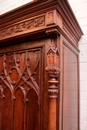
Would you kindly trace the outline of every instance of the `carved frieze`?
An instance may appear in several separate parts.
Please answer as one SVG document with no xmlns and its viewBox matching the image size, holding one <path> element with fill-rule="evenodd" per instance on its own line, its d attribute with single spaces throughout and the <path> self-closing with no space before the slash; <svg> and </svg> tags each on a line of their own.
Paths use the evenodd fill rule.
<svg viewBox="0 0 87 130">
<path fill-rule="evenodd" d="M 3 39 L 9 37 L 14 36 L 22 32 L 28 31 L 32 29 L 34 29 L 38 27 L 44 26 L 45 24 L 45 16 L 44 15 L 36 18 L 30 19 L 29 19 L 25 21 L 18 23 L 15 25 L 13 25 L 5 29 L 0 32 L 0 38 Z"/>
<path fill-rule="evenodd" d="M 45 29 L 50 26 L 53 27 L 51 26 L 57 25 L 57 14 L 56 10 L 51 10 L 47 12 L 36 17 L 31 18 L 20 21 L 14 24 L 9 25 L 5 27 L 0 30 L 0 40 L 6 39 L 12 37 L 24 34 L 31 32 L 35 32 L 33 31 L 37 30 L 41 29 L 40 30 L 44 28 Z M 59 19 L 58 20 L 59 22 Z"/>
</svg>

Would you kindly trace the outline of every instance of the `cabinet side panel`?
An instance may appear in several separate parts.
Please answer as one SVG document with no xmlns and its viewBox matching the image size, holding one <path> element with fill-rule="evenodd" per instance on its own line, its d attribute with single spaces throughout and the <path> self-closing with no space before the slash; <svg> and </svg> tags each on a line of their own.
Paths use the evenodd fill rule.
<svg viewBox="0 0 87 130">
<path fill-rule="evenodd" d="M 77 130 L 78 128 L 78 74 L 77 70 L 78 72 L 77 65 L 77 55 L 75 54 L 68 48 L 64 45 L 63 48 L 63 130 Z"/>
</svg>

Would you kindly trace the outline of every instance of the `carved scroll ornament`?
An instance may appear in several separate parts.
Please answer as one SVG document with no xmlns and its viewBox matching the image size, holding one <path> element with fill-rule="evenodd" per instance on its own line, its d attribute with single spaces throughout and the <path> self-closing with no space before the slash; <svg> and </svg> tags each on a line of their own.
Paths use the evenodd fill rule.
<svg viewBox="0 0 87 130">
<path fill-rule="evenodd" d="M 2 38 L 7 37 L 9 37 L 11 35 L 15 35 L 21 32 L 22 32 L 35 28 L 40 27 L 45 25 L 45 16 L 41 16 L 36 18 L 26 20 L 22 22 L 15 24 L 17 25 L 12 25 L 12 26 L 5 29 L 1 31 L 0 32 L 0 38 L 4 39 Z"/>
</svg>

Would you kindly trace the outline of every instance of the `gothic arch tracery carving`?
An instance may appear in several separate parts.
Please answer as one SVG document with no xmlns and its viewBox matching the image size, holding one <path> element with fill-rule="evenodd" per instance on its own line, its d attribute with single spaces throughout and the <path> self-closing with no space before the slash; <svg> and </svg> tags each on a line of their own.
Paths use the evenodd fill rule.
<svg viewBox="0 0 87 130">
<path fill-rule="evenodd" d="M 3 65 L 2 65 L 3 67 L 1 72 L 0 73 L 0 82 L 1 86 L 0 88 L 1 90 L 5 88 L 3 87 L 8 87 L 10 90 L 13 97 L 14 99 L 14 94 L 17 89 L 20 88 L 25 96 L 27 94 L 29 90 L 33 89 L 37 95 L 38 97 L 38 101 L 39 99 L 39 86 L 37 82 L 34 77 L 35 74 L 36 76 L 36 69 L 38 68 L 40 60 L 40 53 L 37 49 L 36 52 L 38 52 L 38 59 L 36 59 L 36 63 L 33 65 L 33 69 L 32 72 L 30 67 L 29 61 L 32 59 L 29 57 L 29 53 L 33 52 L 33 50 L 31 51 L 26 50 L 22 52 L 21 51 L 17 52 L 8 53 L 4 54 L 3 53 L 0 57 L 4 57 L 2 58 L 3 60 Z M 23 55 L 23 59 L 21 59 L 25 61 L 23 61 L 24 63 L 24 65 L 22 67 L 22 71 L 20 65 L 21 55 Z M 14 70 L 15 75 L 16 76 L 12 76 L 13 72 Z M 8 60 L 9 62 L 7 65 Z M 17 76 L 17 80 L 16 77 L 14 77 Z M 35 49 L 34 52 L 35 54 Z"/>
</svg>

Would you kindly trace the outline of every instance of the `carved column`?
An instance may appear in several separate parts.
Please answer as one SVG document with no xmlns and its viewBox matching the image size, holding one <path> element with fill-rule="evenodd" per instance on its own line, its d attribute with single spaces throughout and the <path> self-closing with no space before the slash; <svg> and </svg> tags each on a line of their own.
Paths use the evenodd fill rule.
<svg viewBox="0 0 87 130">
<path fill-rule="evenodd" d="M 57 100 L 55 99 L 57 99 L 58 91 L 58 78 L 60 73 L 59 64 L 59 56 L 58 49 L 56 44 L 57 34 L 58 33 L 56 29 L 53 29 L 46 32 L 46 33 L 50 35 L 51 39 L 51 46 L 50 46 L 48 51 L 47 54 L 47 64 L 46 71 L 48 75 L 49 79 L 48 93 L 49 99 L 49 119 L 48 124 L 49 122 L 48 126 L 48 130 L 56 130 L 56 104 Z"/>
</svg>

